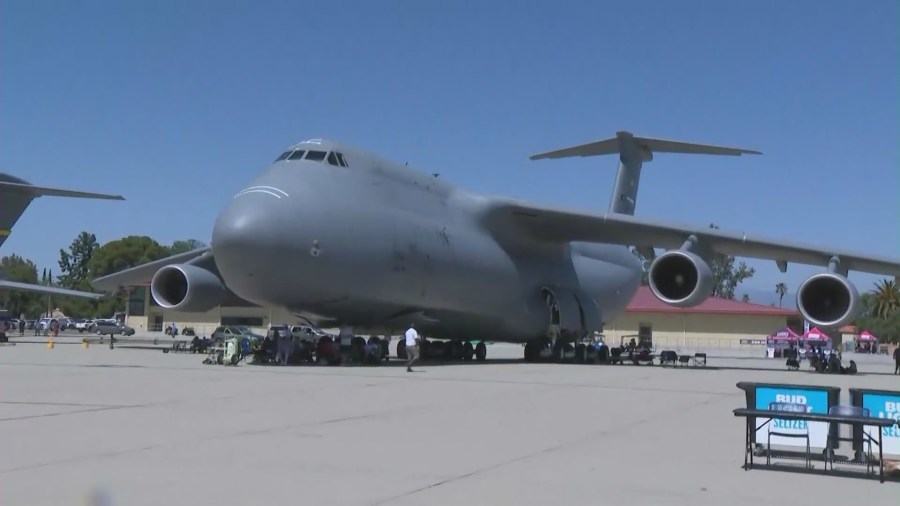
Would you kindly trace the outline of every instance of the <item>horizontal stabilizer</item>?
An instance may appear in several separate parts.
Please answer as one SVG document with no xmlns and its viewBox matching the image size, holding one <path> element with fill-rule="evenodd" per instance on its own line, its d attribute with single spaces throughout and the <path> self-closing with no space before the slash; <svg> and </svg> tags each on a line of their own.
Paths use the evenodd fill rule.
<svg viewBox="0 0 900 506">
<path fill-rule="evenodd" d="M 758 151 L 748 149 L 701 144 L 680 141 L 634 136 L 627 131 L 618 132 L 616 137 L 529 156 L 531 160 L 565 158 L 578 156 L 582 157 L 615 154 L 620 153 L 620 142 L 625 138 L 632 140 L 641 152 L 643 161 L 651 161 L 653 152 L 664 153 L 673 153 L 723 155 L 739 156 L 743 154 L 763 154 Z"/>
<path fill-rule="evenodd" d="M 125 200 L 123 196 L 88 192 L 78 191 L 37 186 L 25 183 L 18 183 L 14 182 L 0 181 L 0 190 L 4 190 L 37 196 L 57 196 L 62 197 L 85 198 L 113 200 Z"/>
</svg>

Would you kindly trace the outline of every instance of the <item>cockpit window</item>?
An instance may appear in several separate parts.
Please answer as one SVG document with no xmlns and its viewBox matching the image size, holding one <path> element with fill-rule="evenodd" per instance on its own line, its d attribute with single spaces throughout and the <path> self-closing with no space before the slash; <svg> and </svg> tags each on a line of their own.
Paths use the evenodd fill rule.
<svg viewBox="0 0 900 506">
<path fill-rule="evenodd" d="M 329 164 L 336 166 L 340 166 L 340 165 L 334 152 L 330 152 L 328 155 L 327 159 Z"/>
<path fill-rule="evenodd" d="M 325 151 L 298 149 L 292 149 L 281 154 L 275 161 L 277 162 L 285 160 L 291 161 L 302 160 L 300 159 L 317 162 L 323 162 L 327 161 L 327 163 L 334 166 L 347 167 L 349 166 L 343 154 L 335 151 Z"/>
<path fill-rule="evenodd" d="M 307 155 L 305 159 L 311 161 L 321 161 L 325 159 L 327 153 L 323 151 L 318 151 L 310 150 Z"/>
</svg>

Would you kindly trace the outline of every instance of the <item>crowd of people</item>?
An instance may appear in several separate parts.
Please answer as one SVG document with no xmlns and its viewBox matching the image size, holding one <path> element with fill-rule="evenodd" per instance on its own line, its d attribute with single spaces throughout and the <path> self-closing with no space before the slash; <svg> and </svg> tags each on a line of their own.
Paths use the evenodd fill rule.
<svg viewBox="0 0 900 506">
<path fill-rule="evenodd" d="M 851 360 L 846 368 L 842 364 L 841 350 L 837 349 L 829 350 L 826 354 L 826 350 L 820 346 L 813 346 L 806 349 L 805 357 L 809 362 L 811 368 L 820 373 L 845 374 L 854 374 L 858 371 L 855 361 Z M 789 348 L 783 353 L 786 358 L 786 364 L 789 369 L 798 369 L 800 364 L 801 357 L 800 350 L 792 343 Z"/>
</svg>

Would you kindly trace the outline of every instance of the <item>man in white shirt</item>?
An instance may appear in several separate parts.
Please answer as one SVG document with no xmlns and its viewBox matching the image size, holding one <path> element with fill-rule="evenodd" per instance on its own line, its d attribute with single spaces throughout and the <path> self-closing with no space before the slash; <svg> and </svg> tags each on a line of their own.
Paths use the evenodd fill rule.
<svg viewBox="0 0 900 506">
<path fill-rule="evenodd" d="M 405 334 L 405 338 L 406 352 L 408 357 L 407 368 L 407 372 L 413 372 L 411 366 L 419 357 L 419 341 L 420 339 L 418 334 L 414 327 L 414 324 L 411 324 Z"/>
</svg>

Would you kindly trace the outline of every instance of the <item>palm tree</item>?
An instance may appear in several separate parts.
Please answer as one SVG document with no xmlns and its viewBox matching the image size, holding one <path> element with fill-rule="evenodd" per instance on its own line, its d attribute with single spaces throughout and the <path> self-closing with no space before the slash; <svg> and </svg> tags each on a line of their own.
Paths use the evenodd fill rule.
<svg viewBox="0 0 900 506">
<path fill-rule="evenodd" d="M 787 287 L 785 283 L 780 282 L 775 285 L 775 290 L 779 297 L 779 308 L 782 307 L 782 298 L 786 295 L 787 291 Z"/>
<path fill-rule="evenodd" d="M 874 312 L 875 316 L 882 319 L 886 319 L 895 313 L 900 309 L 900 289 L 894 280 L 890 280 L 884 279 L 877 283 L 874 292 Z"/>
<path fill-rule="evenodd" d="M 745 293 L 742 297 L 742 301 L 745 303 L 749 303 L 750 302 L 750 298 L 749 295 Z"/>
</svg>

